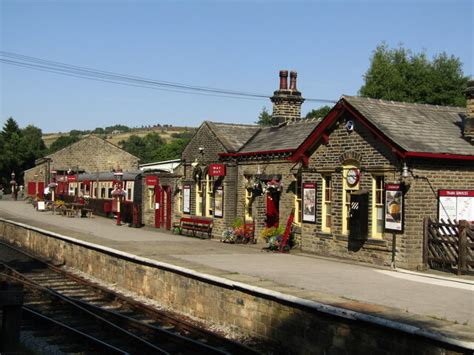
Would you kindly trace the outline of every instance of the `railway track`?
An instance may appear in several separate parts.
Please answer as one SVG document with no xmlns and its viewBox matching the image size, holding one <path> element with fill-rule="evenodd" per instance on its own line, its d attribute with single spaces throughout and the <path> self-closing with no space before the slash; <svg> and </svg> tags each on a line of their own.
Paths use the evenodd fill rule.
<svg viewBox="0 0 474 355">
<path fill-rule="evenodd" d="M 48 339 L 65 353 L 159 354 L 255 354 L 255 351 L 243 345 L 202 329 L 186 321 L 150 307 L 69 273 L 57 267 L 0 241 L 0 276 L 23 283 L 25 291 L 22 319 L 22 330 L 33 331 Z"/>
</svg>

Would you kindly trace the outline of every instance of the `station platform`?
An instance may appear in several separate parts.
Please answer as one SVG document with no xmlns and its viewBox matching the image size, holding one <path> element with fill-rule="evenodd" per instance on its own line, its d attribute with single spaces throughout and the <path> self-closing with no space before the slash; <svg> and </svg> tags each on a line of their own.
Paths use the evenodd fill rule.
<svg viewBox="0 0 474 355">
<path fill-rule="evenodd" d="M 138 256 L 261 288 L 349 310 L 373 315 L 424 329 L 431 332 L 458 339 L 474 348 L 474 278 L 431 272 L 424 273 L 376 267 L 306 254 L 296 250 L 284 254 L 265 251 L 266 244 L 259 240 L 257 244 L 226 244 L 217 239 L 201 239 L 177 235 L 151 228 L 130 228 L 126 225 L 116 226 L 114 220 L 100 217 L 88 218 L 67 218 L 47 212 L 36 212 L 32 205 L 25 202 L 2 199 L 0 203 L 0 218 L 25 224 Z"/>
</svg>

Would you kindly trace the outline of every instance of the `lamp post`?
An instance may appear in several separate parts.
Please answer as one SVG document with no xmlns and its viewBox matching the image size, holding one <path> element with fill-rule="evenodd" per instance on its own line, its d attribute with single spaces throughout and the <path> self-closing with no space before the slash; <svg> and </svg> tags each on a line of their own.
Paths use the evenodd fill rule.
<svg viewBox="0 0 474 355">
<path fill-rule="evenodd" d="M 119 168 L 118 170 L 114 172 L 114 179 L 117 181 L 115 185 L 115 189 L 112 191 L 112 195 L 116 200 L 117 220 L 116 225 L 120 226 L 121 224 L 121 201 L 124 195 L 125 195 L 125 191 L 122 189 L 122 185 L 123 173 Z"/>
<path fill-rule="evenodd" d="M 17 190 L 16 185 L 17 187 L 17 182 L 15 180 L 15 172 L 12 172 L 11 174 L 11 178 L 12 180 L 10 182 L 12 195 L 15 201 L 16 199 L 17 201 Z"/>
</svg>

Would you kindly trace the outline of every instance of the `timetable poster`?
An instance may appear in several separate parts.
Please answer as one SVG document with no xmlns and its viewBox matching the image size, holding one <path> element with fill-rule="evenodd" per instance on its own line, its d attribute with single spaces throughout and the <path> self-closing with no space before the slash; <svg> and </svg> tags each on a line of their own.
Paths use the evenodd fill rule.
<svg viewBox="0 0 474 355">
<path fill-rule="evenodd" d="M 439 190 L 438 217 L 439 221 L 451 221 L 451 222 L 464 220 L 474 223 L 474 190 Z"/>
</svg>

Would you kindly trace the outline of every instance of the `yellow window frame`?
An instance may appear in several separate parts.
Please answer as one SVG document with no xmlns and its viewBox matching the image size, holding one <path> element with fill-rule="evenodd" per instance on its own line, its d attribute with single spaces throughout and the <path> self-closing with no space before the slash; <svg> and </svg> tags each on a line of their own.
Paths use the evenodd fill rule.
<svg viewBox="0 0 474 355">
<path fill-rule="evenodd" d="M 372 217 L 371 221 L 372 227 L 372 238 L 377 239 L 381 239 L 383 236 L 383 231 L 378 233 L 377 228 L 377 210 L 381 208 L 382 212 L 382 218 L 383 220 L 384 203 L 383 199 L 384 199 L 384 175 L 372 175 L 372 202 L 371 207 Z"/>
<path fill-rule="evenodd" d="M 332 176 L 330 175 L 323 175 L 322 178 L 322 221 L 321 230 L 324 232 L 331 233 L 332 219 L 333 194 L 332 187 Z M 331 226 L 328 226 L 327 223 L 328 209 L 328 205 L 331 209 Z M 327 199 L 327 193 L 329 189 L 330 191 L 331 200 L 329 202 Z M 331 182 L 331 185 L 328 189 L 328 178 Z"/>
</svg>

